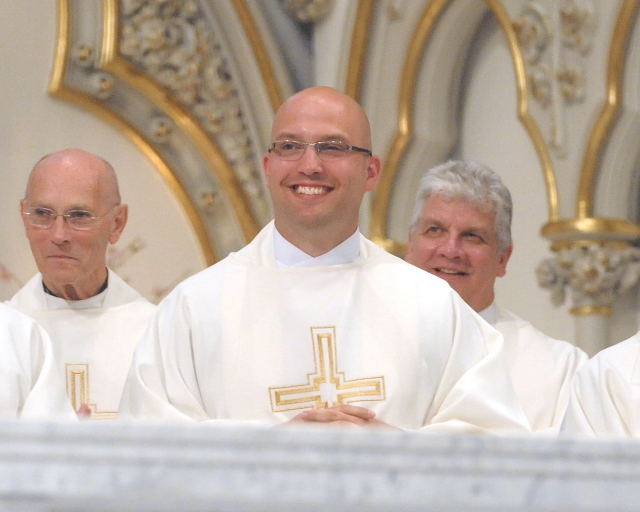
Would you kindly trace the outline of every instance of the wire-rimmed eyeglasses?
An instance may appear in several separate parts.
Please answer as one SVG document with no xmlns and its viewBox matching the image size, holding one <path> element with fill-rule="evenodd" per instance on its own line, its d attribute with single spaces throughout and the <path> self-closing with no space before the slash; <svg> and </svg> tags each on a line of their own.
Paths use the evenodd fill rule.
<svg viewBox="0 0 640 512">
<path fill-rule="evenodd" d="M 46 229 L 51 228 L 59 216 L 63 218 L 70 227 L 77 230 L 88 230 L 92 228 L 98 220 L 105 216 L 114 208 L 119 204 L 115 204 L 104 213 L 100 215 L 96 215 L 92 212 L 85 210 L 71 210 L 65 213 L 58 213 L 51 209 L 42 207 L 28 207 L 22 212 L 27 218 L 29 224 L 37 228 Z"/>
<path fill-rule="evenodd" d="M 315 151 L 321 159 L 330 158 L 328 159 L 344 157 L 351 151 L 360 152 L 372 156 L 371 150 L 351 145 L 341 141 L 320 141 L 312 143 L 290 140 L 276 140 L 267 151 L 275 153 L 279 157 L 285 160 L 297 160 L 301 158 L 308 146 L 314 147 Z"/>
</svg>

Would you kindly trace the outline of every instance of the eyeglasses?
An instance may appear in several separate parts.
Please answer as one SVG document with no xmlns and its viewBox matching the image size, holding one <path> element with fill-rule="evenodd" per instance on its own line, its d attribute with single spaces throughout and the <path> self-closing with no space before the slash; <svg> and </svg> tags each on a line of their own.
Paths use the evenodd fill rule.
<svg viewBox="0 0 640 512">
<path fill-rule="evenodd" d="M 312 143 L 290 140 L 279 140 L 272 143 L 268 151 L 274 153 L 282 159 L 291 161 L 300 159 L 304 153 L 307 146 L 313 146 L 320 159 L 332 159 L 346 156 L 351 151 L 360 152 L 372 156 L 371 150 L 355 146 L 349 145 L 340 141 L 321 141 Z"/>
<path fill-rule="evenodd" d="M 35 227 L 45 229 L 51 228 L 59 216 L 63 217 L 71 228 L 78 230 L 90 230 L 98 220 L 108 214 L 113 208 L 119 205 L 115 204 L 101 215 L 96 215 L 90 211 L 82 210 L 71 210 L 64 214 L 56 212 L 48 208 L 40 207 L 29 207 L 21 213 L 27 216 L 28 223 Z"/>
</svg>

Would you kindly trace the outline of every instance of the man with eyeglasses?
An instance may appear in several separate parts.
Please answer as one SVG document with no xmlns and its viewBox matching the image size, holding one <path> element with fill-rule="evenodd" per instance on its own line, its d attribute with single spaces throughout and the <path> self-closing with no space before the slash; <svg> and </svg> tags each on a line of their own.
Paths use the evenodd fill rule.
<svg viewBox="0 0 640 512">
<path fill-rule="evenodd" d="M 577 347 L 567 342 L 554 339 L 537 330 L 531 324 L 495 304 L 494 286 L 497 278 L 504 276 L 513 248 L 511 236 L 511 222 L 513 207 L 510 192 L 497 174 L 485 166 L 469 161 L 452 160 L 428 170 L 419 182 L 413 216 L 409 232 L 407 261 L 447 281 L 473 309 L 503 335 L 507 365 L 517 396 L 532 429 L 536 434 L 557 435 L 568 403 L 572 379 L 577 369 L 587 361 L 587 355 Z"/>
<path fill-rule="evenodd" d="M 93 419 L 114 419 L 133 351 L 147 324 L 155 307 L 106 266 L 107 245 L 117 243 L 127 222 L 128 206 L 121 203 L 116 175 L 111 165 L 100 157 L 79 149 L 67 149 L 46 156 L 37 163 L 29 176 L 25 198 L 19 203 L 28 240 L 39 271 L 10 301 L 10 305 L 32 317 L 45 328 L 52 340 L 55 358 L 74 410 Z"/>
<path fill-rule="evenodd" d="M 358 228 L 359 209 L 365 193 L 373 189 L 380 175 L 380 158 L 371 152 L 371 137 L 367 115 L 353 99 L 330 87 L 314 87 L 295 94 L 276 112 L 271 135 L 272 141 L 262 161 L 276 216 L 247 247 L 180 284 L 160 305 L 135 354 L 120 408 L 121 417 L 174 421 L 251 422 L 266 425 L 324 424 L 440 432 L 459 431 L 527 432 L 526 420 L 517 403 L 502 359 L 500 335 L 474 314 L 446 283 L 390 255 L 360 235 Z"/>
</svg>

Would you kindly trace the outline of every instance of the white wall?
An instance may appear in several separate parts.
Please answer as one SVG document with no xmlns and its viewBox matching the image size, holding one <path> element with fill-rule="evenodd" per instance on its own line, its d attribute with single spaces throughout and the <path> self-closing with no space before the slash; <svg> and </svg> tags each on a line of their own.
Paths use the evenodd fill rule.
<svg viewBox="0 0 640 512">
<path fill-rule="evenodd" d="M 512 232 L 514 243 L 514 251 L 507 269 L 507 275 L 497 281 L 496 291 L 498 303 L 526 319 L 549 336 L 570 341 L 574 338 L 573 318 L 568 312 L 568 304 L 556 309 L 550 302 L 549 292 L 538 287 L 534 270 L 541 260 L 550 257 L 549 242 L 540 235 L 540 229 L 549 220 L 545 186 L 540 164 L 531 140 L 517 117 L 517 103 L 515 77 L 512 61 L 504 36 L 495 23 L 489 23 L 485 34 L 478 39 L 473 54 L 473 63 L 468 67 L 467 85 L 461 122 L 460 157 L 483 163 L 499 173 L 512 195 L 514 210 Z"/>
</svg>

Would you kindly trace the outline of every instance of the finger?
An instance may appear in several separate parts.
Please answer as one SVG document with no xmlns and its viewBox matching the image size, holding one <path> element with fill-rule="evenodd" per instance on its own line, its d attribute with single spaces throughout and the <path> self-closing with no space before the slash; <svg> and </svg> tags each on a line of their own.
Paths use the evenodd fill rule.
<svg viewBox="0 0 640 512">
<path fill-rule="evenodd" d="M 329 423 L 330 422 L 340 422 L 340 421 L 352 423 L 358 425 L 363 425 L 370 420 L 367 418 L 362 418 L 358 416 L 351 415 L 345 412 L 331 408 L 327 409 L 316 409 L 307 411 L 299 416 L 303 421 Z"/>
<path fill-rule="evenodd" d="M 357 406 L 349 405 L 338 405 L 327 409 L 330 410 L 336 410 L 342 412 L 351 416 L 356 416 L 366 420 L 369 420 L 375 418 L 375 412 L 369 409 Z"/>
</svg>

